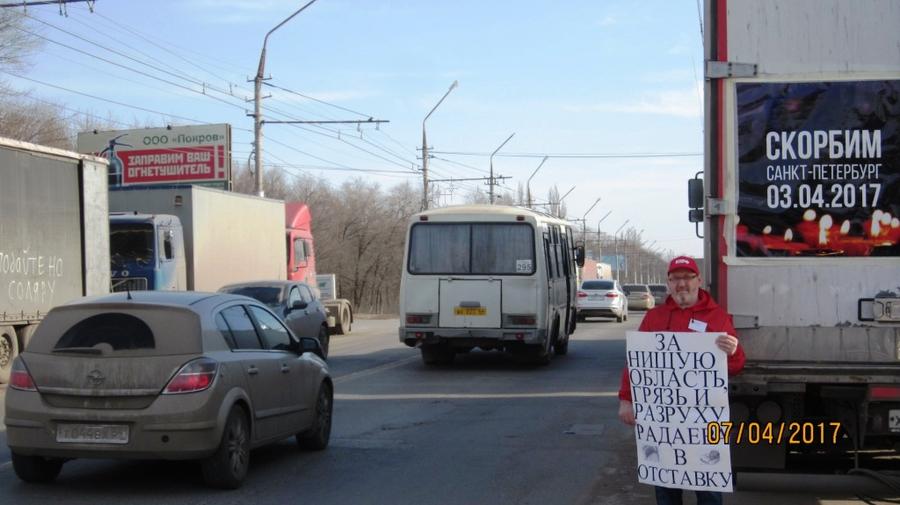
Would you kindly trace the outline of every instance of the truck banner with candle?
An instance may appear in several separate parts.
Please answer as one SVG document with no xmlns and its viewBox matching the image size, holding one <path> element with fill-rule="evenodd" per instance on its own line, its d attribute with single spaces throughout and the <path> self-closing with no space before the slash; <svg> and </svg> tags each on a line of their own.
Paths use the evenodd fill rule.
<svg viewBox="0 0 900 505">
<path fill-rule="evenodd" d="M 708 491 L 732 492 L 733 488 L 730 449 L 719 428 L 729 421 L 727 357 L 714 343 L 719 333 L 672 332 L 627 332 L 627 361 L 636 423 L 635 428 L 638 482 L 664 487 Z"/>
<path fill-rule="evenodd" d="M 738 83 L 736 89 L 738 115 L 735 135 L 738 149 L 738 202 L 735 235 L 738 256 L 797 256 L 820 257 L 845 256 L 900 256 L 900 86 L 900 79 L 863 81 Z"/>
</svg>

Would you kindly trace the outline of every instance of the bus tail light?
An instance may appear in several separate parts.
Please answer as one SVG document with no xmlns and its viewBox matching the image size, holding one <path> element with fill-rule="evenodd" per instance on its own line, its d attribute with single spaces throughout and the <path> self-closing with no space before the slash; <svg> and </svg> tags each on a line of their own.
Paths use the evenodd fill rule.
<svg viewBox="0 0 900 505">
<path fill-rule="evenodd" d="M 531 314 L 523 315 L 508 315 L 508 314 L 504 316 L 505 327 L 531 327 L 535 326 L 536 322 L 536 315 Z"/>
<path fill-rule="evenodd" d="M 434 315 L 432 314 L 406 314 L 406 325 L 423 326 L 429 326 L 433 325 Z"/>
</svg>

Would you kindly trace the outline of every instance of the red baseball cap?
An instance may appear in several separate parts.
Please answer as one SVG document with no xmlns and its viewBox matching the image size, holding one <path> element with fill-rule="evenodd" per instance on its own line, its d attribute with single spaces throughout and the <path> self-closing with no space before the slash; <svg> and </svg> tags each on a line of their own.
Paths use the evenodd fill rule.
<svg viewBox="0 0 900 505">
<path fill-rule="evenodd" d="M 677 270 L 688 270 L 698 275 L 700 275 L 699 269 L 694 259 L 687 256 L 678 256 L 670 261 L 667 274 Z"/>
</svg>

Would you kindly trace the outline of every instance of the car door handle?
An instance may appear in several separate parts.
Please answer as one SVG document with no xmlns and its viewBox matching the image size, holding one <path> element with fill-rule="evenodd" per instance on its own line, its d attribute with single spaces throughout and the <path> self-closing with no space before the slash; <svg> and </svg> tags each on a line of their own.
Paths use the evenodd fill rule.
<svg viewBox="0 0 900 505">
<path fill-rule="evenodd" d="M 249 368 L 248 366 L 247 373 L 250 375 L 254 375 L 258 374 L 259 371 L 257 367 L 252 365 Z"/>
<path fill-rule="evenodd" d="M 289 373 L 291 370 L 290 366 L 288 364 L 282 363 L 281 366 L 281 372 L 284 373 Z"/>
</svg>

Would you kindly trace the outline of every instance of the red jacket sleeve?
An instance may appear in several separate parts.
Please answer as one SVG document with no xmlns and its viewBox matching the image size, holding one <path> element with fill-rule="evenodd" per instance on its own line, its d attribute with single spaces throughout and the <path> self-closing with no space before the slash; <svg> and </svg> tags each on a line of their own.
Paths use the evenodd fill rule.
<svg viewBox="0 0 900 505">
<path fill-rule="evenodd" d="M 727 362 L 728 375 L 731 376 L 736 375 L 741 372 L 746 361 L 746 356 L 742 346 L 739 340 L 735 353 L 728 357 Z M 733 325 L 732 317 L 726 313 L 724 320 L 724 326 L 723 331 L 730 335 L 737 337 L 737 332 Z"/>
</svg>

